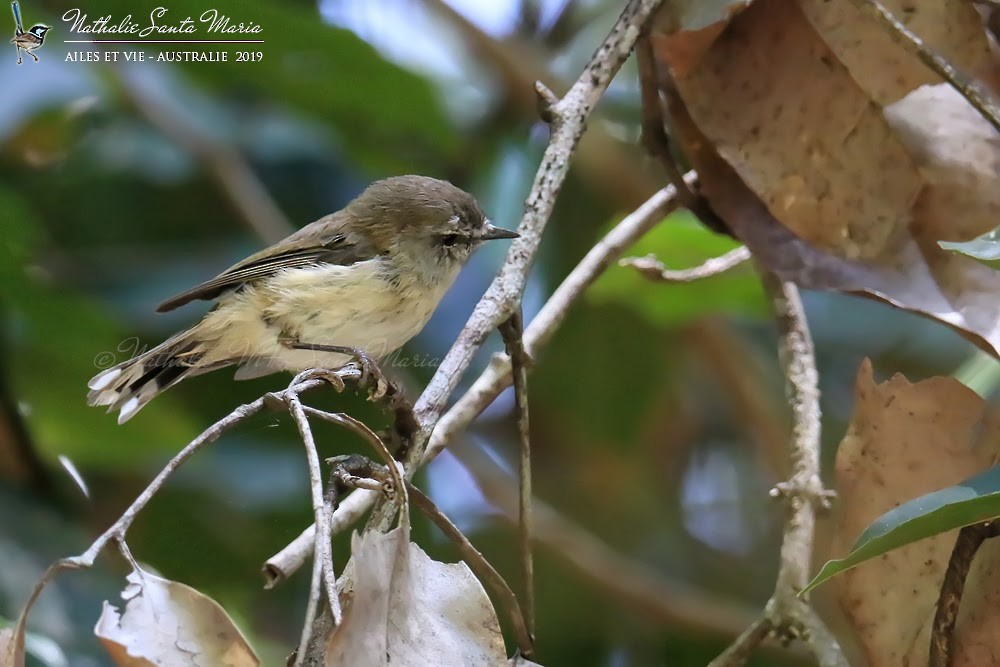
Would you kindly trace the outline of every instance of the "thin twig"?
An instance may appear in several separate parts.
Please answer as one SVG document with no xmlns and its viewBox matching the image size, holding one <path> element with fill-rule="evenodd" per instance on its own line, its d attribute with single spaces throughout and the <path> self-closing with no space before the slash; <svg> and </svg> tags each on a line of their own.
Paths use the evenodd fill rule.
<svg viewBox="0 0 1000 667">
<path fill-rule="evenodd" d="M 551 71 L 552 54 L 534 50 L 531 43 L 496 39 L 445 0 L 423 0 L 424 5 L 447 20 L 457 31 L 484 65 L 490 68 L 501 82 L 507 108 L 515 110 L 527 122 L 533 121 L 540 115 L 545 122 L 550 122 L 544 113 L 539 113 L 536 102 L 537 88 L 535 82 L 544 82 L 557 91 L 564 91 L 568 85 Z M 610 201 L 624 209 L 631 209 L 646 198 L 658 187 L 658 183 L 637 159 L 635 148 L 615 137 L 599 124 L 592 124 L 574 156 L 576 172 Z"/>
<path fill-rule="evenodd" d="M 312 553 L 315 536 L 316 527 L 314 523 L 308 527 L 294 540 L 273 556 L 266 560 L 261 570 L 265 580 L 265 588 L 269 589 L 283 582 L 303 565 Z M 331 522 L 331 534 L 338 534 L 359 521 L 363 515 L 371 509 L 378 494 L 372 491 L 358 489 L 339 502 Z"/>
<path fill-rule="evenodd" d="M 516 596 L 504 579 L 469 540 L 433 502 L 415 486 L 408 485 L 411 500 L 446 536 L 454 542 L 462 559 L 470 568 L 476 576 L 491 592 L 502 610 L 506 613 L 514 633 L 521 655 L 530 659 L 534 653 L 533 638 Z"/>
<path fill-rule="evenodd" d="M 304 409 L 297 395 L 291 394 L 286 399 L 289 412 L 295 423 L 305 448 L 310 480 L 310 487 L 315 521 L 318 528 L 318 534 L 314 544 L 314 557 L 321 565 L 323 586 L 335 625 L 339 625 L 342 619 L 342 612 L 336 585 L 336 577 L 333 564 L 330 528 L 330 516 L 327 516 L 327 507 L 323 483 L 323 476 L 318 453 L 310 425 Z M 312 596 L 319 598 L 319 590 L 312 592 Z"/>
<path fill-rule="evenodd" d="M 911 31 L 877 0 L 852 0 L 860 10 L 880 23 L 893 40 L 912 54 L 917 56 L 925 65 L 940 76 L 965 98 L 993 127 L 1000 131 L 1000 106 L 993 94 L 985 85 L 958 70 L 954 65 L 927 46 L 916 34 Z"/>
<path fill-rule="evenodd" d="M 508 355 L 511 360 L 514 383 L 515 407 L 519 446 L 519 504 L 518 508 L 519 544 L 525 618 L 530 636 L 535 637 L 535 609 L 534 568 L 532 548 L 533 538 L 533 522 L 531 506 L 532 496 L 532 476 L 527 373 L 531 362 L 524 349 L 522 315 L 520 309 L 499 327 L 504 339 Z"/>
<path fill-rule="evenodd" d="M 772 629 L 769 621 L 764 618 L 759 618 L 740 634 L 726 650 L 709 663 L 708 667 L 739 667 L 745 664 L 750 658 L 755 649 L 764 641 Z"/>
<path fill-rule="evenodd" d="M 986 539 L 1000 535 L 1000 522 L 995 521 L 966 526 L 960 530 L 942 583 L 933 623 L 929 651 L 928 667 L 947 667 L 952 664 L 954 632 L 966 581 L 973 560 L 979 548 Z"/>
<path fill-rule="evenodd" d="M 847 667 L 847 662 L 837 641 L 800 592 L 808 582 L 814 538 L 816 510 L 828 506 L 832 494 L 824 489 L 820 475 L 820 442 L 821 428 L 818 381 L 813 345 L 798 289 L 793 283 L 783 281 L 774 274 L 761 267 L 762 283 L 770 298 L 779 336 L 779 356 L 786 380 L 793 419 L 793 427 L 789 450 L 791 476 L 788 482 L 778 484 L 772 491 L 772 496 L 784 498 L 788 511 L 780 553 L 779 569 L 774 593 L 765 608 L 761 622 L 770 630 L 766 633 L 749 631 L 740 637 L 738 650 L 726 650 L 726 665 L 740 665 L 764 637 L 773 633 L 783 642 L 802 639 L 822 667 Z"/>
<path fill-rule="evenodd" d="M 680 270 L 670 270 L 652 254 L 645 257 L 631 257 L 620 260 L 619 265 L 625 267 L 632 267 L 645 277 L 658 282 L 677 283 L 690 282 L 710 277 L 727 271 L 750 259 L 750 251 L 743 245 L 720 256 L 708 259 L 702 264 L 696 267 Z"/>
</svg>

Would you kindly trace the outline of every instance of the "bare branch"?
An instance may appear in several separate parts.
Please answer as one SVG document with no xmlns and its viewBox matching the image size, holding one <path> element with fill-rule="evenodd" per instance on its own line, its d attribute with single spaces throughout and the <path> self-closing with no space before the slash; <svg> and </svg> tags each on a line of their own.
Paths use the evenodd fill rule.
<svg viewBox="0 0 1000 667">
<path fill-rule="evenodd" d="M 525 212 L 518 229 L 521 236 L 513 241 L 504 264 L 415 405 L 414 410 L 420 429 L 405 460 L 405 476 L 409 480 L 422 463 L 430 435 L 446 404 L 472 360 L 490 333 L 518 310 L 527 275 L 533 264 L 543 232 L 551 216 L 555 201 L 568 172 L 574 150 L 585 129 L 587 120 L 612 79 L 630 54 L 643 26 L 662 0 L 630 0 L 604 41 L 567 94 L 551 107 L 552 118 L 550 139 L 525 204 Z M 391 523 L 385 510 L 374 514 L 368 525 L 387 531 Z"/>
<path fill-rule="evenodd" d="M 507 109 L 513 109 L 527 122 L 535 121 L 536 115 L 549 124 L 551 117 L 543 110 L 539 112 L 539 95 L 546 102 L 555 103 L 559 99 L 549 88 L 560 92 L 567 89 L 567 84 L 551 72 L 552 53 L 534 50 L 532 43 L 496 39 L 458 11 L 447 0 L 423 0 L 423 4 L 449 22 L 483 64 L 492 69 L 502 84 Z M 589 128 L 574 156 L 577 171 L 582 179 L 619 207 L 627 210 L 635 207 L 659 187 L 657 179 L 642 165 L 635 147 L 613 136 L 599 123 Z"/>
<path fill-rule="evenodd" d="M 789 481 L 776 486 L 771 496 L 784 498 L 788 511 L 780 554 L 779 571 L 774 592 L 759 623 L 770 629 L 768 634 L 752 628 L 740 637 L 737 643 L 720 656 L 723 665 L 741 665 L 759 642 L 769 634 L 775 634 L 782 642 L 801 640 L 807 645 L 822 667 L 847 667 L 847 662 L 837 641 L 800 592 L 808 582 L 814 538 L 816 509 L 828 506 L 832 494 L 824 489 L 820 475 L 820 437 L 821 429 L 818 380 L 812 341 L 798 289 L 793 283 L 783 281 L 774 274 L 761 267 L 762 282 L 770 298 L 779 334 L 779 356 L 788 387 L 789 402 L 793 412 L 793 428 L 789 451 L 791 474 Z"/>
<path fill-rule="evenodd" d="M 750 251 L 744 246 L 740 246 L 718 257 L 710 258 L 697 267 L 681 270 L 670 270 L 652 254 L 645 257 L 632 257 L 623 259 L 619 262 L 620 266 L 635 268 L 639 273 L 645 277 L 658 282 L 677 283 L 690 282 L 710 277 L 727 271 L 750 259 Z"/>
<path fill-rule="evenodd" d="M 762 644 L 772 629 L 770 623 L 764 618 L 759 618 L 744 631 L 737 638 L 725 651 L 709 663 L 708 667 L 740 667 L 748 661 L 757 647 Z"/>
<path fill-rule="evenodd" d="M 334 625 L 339 625 L 342 619 L 342 611 L 336 584 L 336 577 L 333 564 L 330 525 L 333 510 L 326 504 L 319 458 L 310 426 L 302 405 L 297 395 L 289 394 L 286 398 L 289 412 L 295 422 L 306 450 L 315 523 L 318 527 L 318 534 L 314 542 L 314 569 L 303 633 L 300 641 L 295 663 L 297 667 L 302 665 L 311 634 L 320 606 L 322 594 L 325 590 Z M 317 581 L 317 571 L 321 575 Z"/>
<path fill-rule="evenodd" d="M 985 540 L 1000 535 L 1000 523 L 993 521 L 964 527 L 959 532 L 941 587 L 932 628 L 932 634 L 930 642 L 928 667 L 947 667 L 951 664 L 955 627 L 966 580 L 975 555 Z"/>
</svg>

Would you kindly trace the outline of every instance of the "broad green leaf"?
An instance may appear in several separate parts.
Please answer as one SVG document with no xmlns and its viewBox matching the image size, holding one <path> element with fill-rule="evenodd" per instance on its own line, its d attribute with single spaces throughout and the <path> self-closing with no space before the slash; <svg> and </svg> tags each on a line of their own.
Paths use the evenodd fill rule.
<svg viewBox="0 0 1000 667">
<path fill-rule="evenodd" d="M 938 241 L 941 248 L 971 257 L 994 269 L 1000 269 L 1000 227 L 970 241 L 962 242 L 956 242 Z"/>
<path fill-rule="evenodd" d="M 875 557 L 919 540 L 1000 516 L 1000 467 L 995 467 L 958 484 L 911 500 L 885 513 L 863 532 L 848 555 L 844 558 L 828 561 L 801 593 L 806 593 L 834 576 Z"/>
<path fill-rule="evenodd" d="M 756 317 L 766 313 L 767 305 L 763 292 L 750 264 L 746 263 L 722 274 L 690 283 L 669 284 L 652 282 L 630 267 L 612 267 L 599 278 L 588 293 L 588 297 L 597 303 L 617 302 L 632 308 L 652 323 L 663 327 L 686 323 L 708 314 L 732 314 Z M 709 231 L 688 212 L 682 211 L 672 215 L 626 252 L 624 256 L 642 256 L 653 254 L 670 269 L 681 269 L 699 265 L 707 259 L 721 255 L 737 247 L 738 241 Z"/>
</svg>

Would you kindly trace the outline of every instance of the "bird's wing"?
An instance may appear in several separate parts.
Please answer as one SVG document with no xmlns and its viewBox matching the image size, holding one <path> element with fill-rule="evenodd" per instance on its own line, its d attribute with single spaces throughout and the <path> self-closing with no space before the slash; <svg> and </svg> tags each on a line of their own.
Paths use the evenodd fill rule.
<svg viewBox="0 0 1000 667">
<path fill-rule="evenodd" d="M 157 308 L 157 312 L 167 312 L 194 300 L 213 300 L 226 291 L 237 289 L 250 282 L 272 275 L 281 270 L 307 267 L 323 264 L 349 265 L 372 258 L 376 253 L 366 244 L 353 241 L 331 224 L 328 234 L 316 234 L 315 227 L 333 222 L 329 217 L 305 227 L 278 244 L 253 255 L 231 267 L 216 277 L 164 301 Z"/>
</svg>

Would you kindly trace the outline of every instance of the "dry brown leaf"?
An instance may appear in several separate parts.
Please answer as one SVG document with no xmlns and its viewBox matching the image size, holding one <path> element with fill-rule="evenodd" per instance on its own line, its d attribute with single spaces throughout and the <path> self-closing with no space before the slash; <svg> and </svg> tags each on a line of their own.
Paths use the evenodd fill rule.
<svg viewBox="0 0 1000 667">
<path fill-rule="evenodd" d="M 939 83 L 941 79 L 895 41 L 881 24 L 861 12 L 851 1 L 800 0 L 801 7 L 810 22 L 864 91 L 878 106 L 885 106 L 898 100 L 921 85 Z M 880 0 L 881 4 L 913 32 L 929 47 L 969 75 L 984 75 L 990 66 L 989 44 L 981 19 L 972 2 L 943 2 L 939 0 Z"/>
<path fill-rule="evenodd" d="M 837 452 L 838 520 L 831 553 L 844 554 L 866 527 L 880 515 L 907 500 L 959 482 L 994 465 L 1000 446 L 1000 420 L 988 414 L 986 404 L 979 396 L 953 378 L 935 378 L 912 384 L 899 374 L 879 385 L 873 381 L 871 364 L 866 359 L 859 371 L 856 387 L 856 402 L 850 426 Z M 920 665 L 927 663 L 931 624 L 942 579 L 958 531 L 954 531 L 902 547 L 851 569 L 833 580 L 838 598 L 858 635 L 869 665 Z M 956 633 L 955 667 L 993 664 L 1000 628 L 1000 541 L 987 542 L 976 557 L 963 600 Z"/>
<path fill-rule="evenodd" d="M 887 120 L 915 158 L 927 185 L 921 193 L 915 207 L 911 233 L 929 241 L 968 241 L 988 232 L 1000 225 L 1000 134 L 953 88 L 946 84 L 921 87 L 884 110 Z"/>
<path fill-rule="evenodd" d="M 147 667 L 163 665 L 174 667 L 258 667 L 260 663 L 251 647 L 226 613 L 216 602 L 191 587 L 158 577 L 148 572 L 131 572 L 128 577 L 129 584 L 121 594 L 127 605 L 123 614 L 106 601 L 94 631 L 117 664 L 123 667 Z"/>
<path fill-rule="evenodd" d="M 669 63 L 675 76 L 686 76 L 725 28 L 732 17 L 744 10 L 751 0 L 679 0 L 665 3 L 654 17 L 651 35 L 652 42 L 664 61 Z"/>
<path fill-rule="evenodd" d="M 452 664 L 470 667 L 494 667 L 507 661 L 503 639 L 495 612 L 482 586 L 465 563 L 446 564 L 434 561 L 417 545 L 409 541 L 409 528 L 405 525 L 384 534 L 372 532 L 352 536 L 352 557 L 345 571 L 350 590 L 342 624 L 333 633 L 327 647 L 327 667 L 423 667 L 427 665 Z"/>
<path fill-rule="evenodd" d="M 884 253 L 908 228 L 911 209 L 924 182 L 905 146 L 895 137 L 878 106 L 874 105 L 803 15 L 796 0 L 758 0 L 732 20 L 688 77 L 676 77 L 676 86 L 695 124 L 779 221 L 802 238 L 834 254 L 849 258 L 874 258 Z M 661 61 L 670 57 L 666 52 L 656 52 Z"/>
<path fill-rule="evenodd" d="M 698 172 L 702 189 L 716 212 L 727 222 L 734 234 L 748 246 L 757 260 L 784 279 L 795 282 L 804 288 L 861 294 L 937 320 L 947 324 L 989 353 L 1000 356 L 1000 274 L 972 259 L 942 250 L 937 244 L 904 237 L 876 263 L 847 260 L 822 251 L 797 237 L 776 220 L 727 163 L 712 151 L 711 144 L 699 133 L 676 100 L 671 98 L 671 114 L 685 152 Z"/>
<path fill-rule="evenodd" d="M 23 650 L 18 650 L 14 628 L 0 628 L 0 667 L 24 667 L 25 661 Z"/>
</svg>

